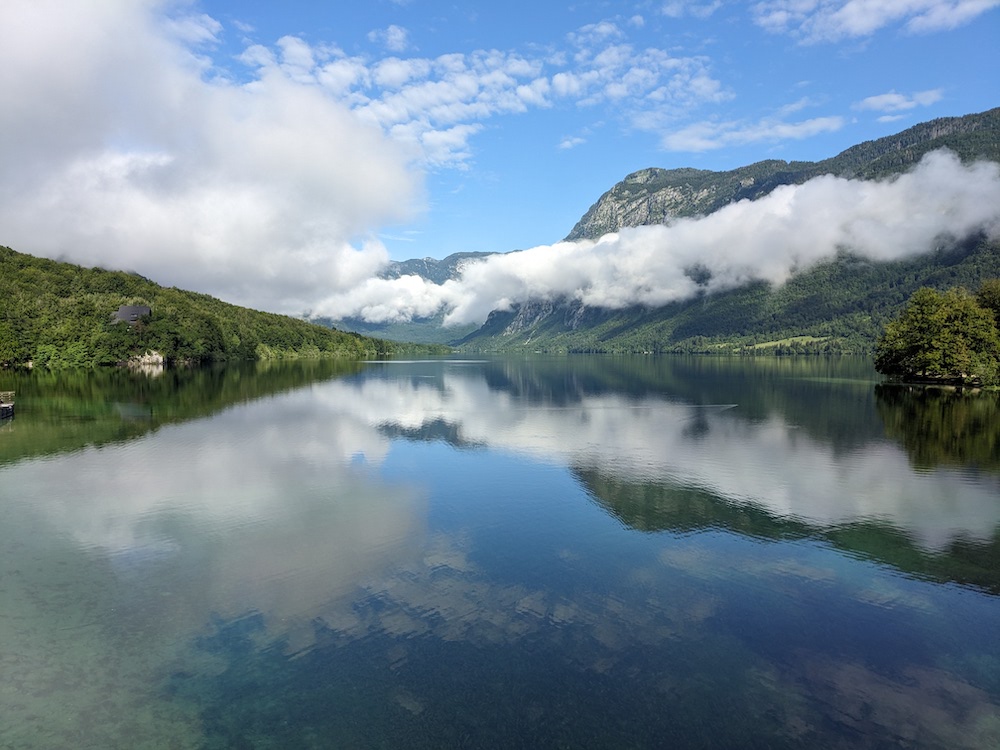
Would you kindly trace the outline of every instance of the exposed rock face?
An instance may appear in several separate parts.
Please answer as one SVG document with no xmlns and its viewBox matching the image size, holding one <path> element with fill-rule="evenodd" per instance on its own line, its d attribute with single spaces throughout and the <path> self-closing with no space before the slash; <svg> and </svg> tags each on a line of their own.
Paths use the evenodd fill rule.
<svg viewBox="0 0 1000 750">
<path fill-rule="evenodd" d="M 439 260 L 432 258 L 413 259 L 391 262 L 380 277 L 390 279 L 410 275 L 416 275 L 437 284 L 441 284 L 450 279 L 457 278 L 465 266 L 480 259 L 486 258 L 493 253 L 476 252 L 456 253 Z"/>
<path fill-rule="evenodd" d="M 532 328 L 545 321 L 551 316 L 556 315 L 560 326 L 569 330 L 575 330 L 585 323 L 589 309 L 577 300 L 545 300 L 525 303 L 515 307 L 511 313 L 513 317 L 503 329 L 501 335 L 508 336 L 514 336 Z"/>
<path fill-rule="evenodd" d="M 713 210 L 720 195 L 730 198 L 741 188 L 751 187 L 756 182 L 752 176 L 742 177 L 729 173 L 719 173 L 721 179 L 715 179 L 717 173 L 690 169 L 668 170 L 648 168 L 629 175 L 605 194 L 584 216 L 566 239 L 596 238 L 624 227 L 669 223 L 674 218 L 708 213 Z"/>
<path fill-rule="evenodd" d="M 514 335 L 537 324 L 552 314 L 556 307 L 552 301 L 541 301 L 528 303 L 518 306 L 513 318 L 503 331 L 503 335 L 507 336 Z"/>
<path fill-rule="evenodd" d="M 632 173 L 608 191 L 591 207 L 567 236 L 566 240 L 594 239 L 625 227 L 669 223 L 676 218 L 706 215 L 739 200 L 760 198 L 781 185 L 800 184 L 819 175 L 830 174 L 846 178 L 877 179 L 899 174 L 917 163 L 924 154 L 939 148 L 951 148 L 965 161 L 983 158 L 1000 162 L 1000 145 L 995 136 L 1000 124 L 999 108 L 984 113 L 954 118 L 943 118 L 920 124 L 898 134 L 856 145 L 836 156 L 819 162 L 791 162 L 767 160 L 726 172 L 717 172 L 687 168 L 670 170 L 651 168 Z"/>
<path fill-rule="evenodd" d="M 159 352 L 148 350 L 143 354 L 131 357 L 127 362 L 127 365 L 130 370 L 156 376 L 162 374 L 165 362 L 163 356 Z"/>
</svg>

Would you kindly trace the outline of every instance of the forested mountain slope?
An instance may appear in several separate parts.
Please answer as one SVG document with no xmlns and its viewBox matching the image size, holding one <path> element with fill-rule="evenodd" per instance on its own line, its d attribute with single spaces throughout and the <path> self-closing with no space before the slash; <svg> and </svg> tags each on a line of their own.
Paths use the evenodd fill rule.
<svg viewBox="0 0 1000 750">
<path fill-rule="evenodd" d="M 483 327 L 457 343 L 470 351 L 520 351 L 525 350 L 615 352 L 752 352 L 761 354 L 805 352 L 870 352 L 886 323 L 897 316 L 908 297 L 922 285 L 940 289 L 962 285 L 974 291 L 984 279 L 1000 277 L 1000 243 L 978 236 L 942 248 L 933 253 L 891 262 L 874 262 L 846 253 L 792 277 L 785 285 L 773 288 L 764 281 L 655 308 L 636 307 L 619 310 L 586 308 L 576 303 L 530 303 L 506 312 L 493 312 Z"/>
<path fill-rule="evenodd" d="M 0 366 L 32 363 L 37 366 L 65 367 L 113 364 L 153 349 L 169 360 L 197 362 L 277 358 L 297 356 L 363 358 L 392 354 L 400 348 L 397 344 L 330 329 L 301 320 L 235 306 L 206 295 L 161 286 L 141 276 L 124 272 L 85 268 L 72 264 L 37 258 L 0 246 Z M 134 323 L 116 322 L 112 318 L 121 305 L 149 306 L 151 314 Z"/>
</svg>

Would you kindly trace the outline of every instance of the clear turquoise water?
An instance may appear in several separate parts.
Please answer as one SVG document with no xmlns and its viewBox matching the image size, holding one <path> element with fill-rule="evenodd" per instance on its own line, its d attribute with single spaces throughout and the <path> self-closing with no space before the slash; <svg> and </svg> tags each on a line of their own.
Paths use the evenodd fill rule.
<svg viewBox="0 0 1000 750">
<path fill-rule="evenodd" d="M 996 397 L 914 393 L 879 387 L 868 363 L 851 360 L 578 359 L 547 359 L 372 363 L 354 368 L 173 374 L 166 380 L 21 377 L 18 416 L 0 429 L 0 748 L 561 747 L 998 747 L 1000 742 L 1000 424 Z"/>
</svg>

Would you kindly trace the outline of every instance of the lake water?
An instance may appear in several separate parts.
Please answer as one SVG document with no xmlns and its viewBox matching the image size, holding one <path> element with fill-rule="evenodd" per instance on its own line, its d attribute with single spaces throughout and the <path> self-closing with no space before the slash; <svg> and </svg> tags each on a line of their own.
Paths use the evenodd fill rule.
<svg viewBox="0 0 1000 750">
<path fill-rule="evenodd" d="M 17 389 L 17 417 L 0 423 L 0 748 L 720 748 L 1000 748 L 1000 398 L 995 394 L 950 394 L 881 386 L 869 362 L 850 359 L 578 358 L 296 364 L 169 373 L 159 376 L 0 373 L 0 390 Z"/>
</svg>

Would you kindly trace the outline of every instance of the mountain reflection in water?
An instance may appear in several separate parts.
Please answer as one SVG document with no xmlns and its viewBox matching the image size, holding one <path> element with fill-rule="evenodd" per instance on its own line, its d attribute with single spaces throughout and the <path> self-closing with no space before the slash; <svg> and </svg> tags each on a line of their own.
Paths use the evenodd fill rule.
<svg viewBox="0 0 1000 750">
<path fill-rule="evenodd" d="M 937 398 L 878 385 L 868 361 L 841 359 L 756 360 L 573 357 L 560 359 L 402 362 L 171 375 L 173 382 L 115 377 L 102 395 L 100 382 L 21 381 L 25 407 L 0 441 L 0 644 L 5 687 L 0 692 L 0 746 L 26 747 L 560 747 L 993 747 L 1000 743 L 1000 565 L 996 398 Z"/>
</svg>

